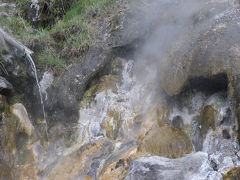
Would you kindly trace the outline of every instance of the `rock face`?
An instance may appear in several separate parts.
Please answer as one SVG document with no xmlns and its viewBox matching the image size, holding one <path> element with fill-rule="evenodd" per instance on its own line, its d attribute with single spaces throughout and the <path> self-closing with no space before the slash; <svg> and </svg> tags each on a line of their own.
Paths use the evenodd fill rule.
<svg viewBox="0 0 240 180">
<path fill-rule="evenodd" d="M 158 179 L 167 180 L 178 179 L 180 180 L 191 179 L 195 178 L 193 176 L 198 172 L 201 167 L 201 166 L 207 158 L 207 155 L 204 153 L 198 153 L 196 154 L 191 154 L 186 156 L 186 157 L 178 159 L 170 159 L 157 156 L 146 157 L 140 158 L 134 161 L 133 162 L 131 166 L 128 174 L 126 178 L 126 180 L 147 180 Z"/>
<path fill-rule="evenodd" d="M 231 86 L 234 86 L 236 75 L 239 74 L 239 67 L 238 63 L 239 59 L 239 39 L 235 35 L 239 30 L 238 21 L 237 16 L 238 18 L 240 12 L 239 9 L 234 9 L 234 8 L 225 11 L 214 19 L 210 26 L 210 29 L 204 29 L 197 37 L 192 39 L 193 43 L 188 47 L 179 42 L 179 46 L 175 47 L 169 54 L 166 58 L 165 64 L 162 73 L 160 77 L 162 86 L 166 93 L 171 96 L 178 93 L 188 84 L 190 79 L 194 77 L 208 77 L 219 74 L 224 73 L 228 76 L 229 90 L 229 94 L 231 90 L 232 92 Z"/>
<path fill-rule="evenodd" d="M 109 51 L 105 51 L 101 48 L 91 48 L 86 57 L 83 61 L 76 65 L 63 75 L 61 79 L 57 88 L 52 87 L 52 89 L 49 89 L 49 97 L 47 101 L 47 109 L 53 120 L 55 118 L 59 120 L 66 121 L 67 118 L 69 122 L 70 121 L 76 121 L 78 118 L 78 112 L 79 108 L 78 104 L 83 96 L 85 91 L 90 84 L 92 80 L 96 79 L 102 75 L 106 73 L 107 64 L 109 63 L 112 58 L 113 54 Z"/>
<path fill-rule="evenodd" d="M 240 166 L 239 153 L 240 147 L 236 140 L 235 108 L 240 115 L 238 100 L 240 66 L 238 61 L 240 56 L 239 19 L 240 13 L 239 9 L 231 8 L 216 17 L 212 17 L 217 8 L 206 7 L 200 14 L 201 18 L 187 10 L 192 8 L 194 4 L 178 6 L 188 14 L 176 13 L 175 1 L 158 1 L 164 2 L 160 9 L 153 7 L 159 3 L 153 3 L 151 16 L 144 16 L 144 11 L 135 25 L 128 22 L 129 27 L 122 32 L 114 31 L 109 39 L 105 39 L 104 43 L 109 42 L 108 47 L 91 47 L 85 58 L 81 59 L 78 63 L 62 74 L 58 82 L 51 86 L 54 78 L 50 75 L 44 74 L 40 89 L 45 95 L 46 117 L 50 125 L 48 132 L 48 139 L 42 138 L 41 129 L 41 119 L 31 117 L 39 112 L 39 108 L 32 108 L 30 103 L 24 107 L 25 102 L 35 103 L 35 98 L 28 96 L 27 100 L 15 99 L 10 95 L 0 96 L 1 119 L 0 124 L 0 140 L 2 149 L 0 149 L 0 178 L 10 179 L 53 180 L 92 179 L 109 180 L 113 179 L 142 180 L 160 179 L 167 180 L 177 179 L 182 180 L 215 179 L 220 180 L 227 169 L 234 168 L 225 174 L 224 178 L 238 177 L 239 171 L 236 167 Z M 12 49 L 5 41 L 0 39 L 0 57 L 5 68 L 1 69 L 0 77 L 8 77 L 5 72 L 9 73 L 9 78 L 2 80 L 4 88 L 19 95 L 26 91 L 26 95 L 32 94 L 34 87 L 30 71 L 22 65 L 24 58 L 15 56 Z M 169 50 L 162 55 L 154 54 L 151 50 L 140 58 L 150 59 L 139 69 L 141 62 L 121 59 L 135 53 L 131 51 L 150 37 L 153 30 L 162 26 L 167 27 L 172 24 L 185 25 L 190 22 L 192 28 L 186 36 L 180 36 L 177 42 L 164 44 L 161 48 Z M 151 66 L 152 62 L 158 71 L 157 76 Z M 156 58 L 161 59 L 160 65 L 153 62 Z M 162 13 L 163 8 L 167 8 L 167 14 Z M 159 28 L 164 32 L 172 29 L 163 29 Z M 176 39 L 175 35 L 169 39 Z M 146 26 L 145 21 L 150 21 Z M 159 36 L 159 30 L 155 35 Z M 171 16 L 172 12 L 176 17 Z"/>
<path fill-rule="evenodd" d="M 233 168 L 226 173 L 223 178 L 225 180 L 231 180 L 238 179 L 240 176 L 240 168 L 238 167 L 234 168 Z"/>
<path fill-rule="evenodd" d="M 2 91 L 5 90 L 12 90 L 13 88 L 12 84 L 7 81 L 4 77 L 0 77 L 0 87 Z"/>
<path fill-rule="evenodd" d="M 149 153 L 153 155 L 157 155 L 172 158 L 176 158 L 181 157 L 192 152 L 193 151 L 193 147 L 190 139 L 187 134 L 186 134 L 182 131 L 171 127 L 165 126 L 163 127 L 151 129 L 142 141 L 138 149 L 142 152 Z"/>
<path fill-rule="evenodd" d="M 18 103 L 20 104 L 16 104 L 10 107 L 11 111 L 16 118 L 21 130 L 28 135 L 31 136 L 34 134 L 34 128 L 28 116 L 28 114 L 25 108 L 22 104 Z"/>
<path fill-rule="evenodd" d="M 0 163 L 0 179 L 3 180 L 13 180 L 13 177 L 12 176 L 10 167 L 7 166 L 7 165 Z"/>
</svg>

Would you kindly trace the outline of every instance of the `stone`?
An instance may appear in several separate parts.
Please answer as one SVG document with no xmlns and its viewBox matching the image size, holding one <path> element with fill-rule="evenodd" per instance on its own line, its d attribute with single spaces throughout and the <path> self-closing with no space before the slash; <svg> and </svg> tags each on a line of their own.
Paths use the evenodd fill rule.
<svg viewBox="0 0 240 180">
<path fill-rule="evenodd" d="M 111 50 L 104 50 L 98 47 L 93 47 L 89 49 L 89 50 L 85 58 L 80 61 L 73 67 L 63 74 L 62 77 L 57 84 L 60 84 L 56 87 L 52 86 L 48 89 L 48 98 L 45 105 L 47 113 L 49 113 L 53 123 L 57 119 L 63 122 L 67 120 L 71 122 L 77 122 L 79 113 L 78 114 L 79 108 L 79 104 L 83 97 L 85 92 L 93 83 L 93 81 L 107 74 L 107 69 L 109 64 L 114 56 Z M 74 80 L 78 74 L 79 78 L 78 79 L 79 83 L 75 83 Z"/>
<path fill-rule="evenodd" d="M 181 130 L 182 130 L 184 126 L 182 117 L 181 116 L 177 116 L 175 117 L 174 117 L 172 121 L 172 125 L 173 127 L 178 129 Z"/>
<path fill-rule="evenodd" d="M 102 77 L 97 84 L 95 84 L 88 89 L 84 94 L 80 103 L 80 108 L 85 108 L 89 107 L 92 101 L 94 101 L 95 95 L 101 92 L 105 92 L 109 90 L 111 90 L 115 92 L 117 91 L 117 83 L 118 83 L 120 79 L 119 76 L 110 74 Z"/>
<path fill-rule="evenodd" d="M 237 85 L 233 80 L 238 74 L 240 70 L 239 65 L 239 39 L 236 34 L 240 28 L 237 24 L 238 20 L 235 17 L 239 16 L 239 10 L 234 8 L 230 10 L 229 14 L 223 13 L 222 16 L 218 16 L 210 21 L 210 25 L 201 27 L 200 25 L 192 32 L 191 32 L 176 43 L 171 50 L 166 56 L 161 66 L 162 70 L 159 76 L 162 88 L 168 96 L 173 96 L 181 92 L 188 83 L 191 78 L 198 77 L 210 77 L 224 72 L 228 77 L 228 84 L 229 94 L 233 94 L 231 87 Z M 190 42 L 186 40 L 190 38 Z"/>
<path fill-rule="evenodd" d="M 3 77 L 0 76 L 0 89 L 1 91 L 6 90 L 13 90 L 13 85 L 9 82 Z"/>
<path fill-rule="evenodd" d="M 16 118 L 17 122 L 19 125 L 21 129 L 21 131 L 26 133 L 27 135 L 31 136 L 33 135 L 35 131 L 34 127 L 31 122 L 28 115 L 27 111 L 23 104 L 19 103 L 17 104 L 16 104 L 10 107 L 12 113 Z"/>
<path fill-rule="evenodd" d="M 224 174 L 223 179 L 224 180 L 238 180 L 240 177 L 240 167 L 235 167 L 231 169 Z"/>
<path fill-rule="evenodd" d="M 203 108 L 203 109 L 200 113 L 199 122 L 201 135 L 204 137 L 206 137 L 206 133 L 207 134 L 209 129 L 211 129 L 215 130 L 215 127 L 216 117 L 217 119 L 216 115 L 217 111 L 215 107 L 213 106 L 215 105 L 208 105 Z"/>
<path fill-rule="evenodd" d="M 13 180 L 13 178 L 12 171 L 10 167 L 3 163 L 0 163 L 0 179 L 3 180 Z"/>
<path fill-rule="evenodd" d="M 139 151 L 142 152 L 149 153 L 153 155 L 157 155 L 165 157 L 174 158 L 178 158 L 190 153 L 193 151 L 193 147 L 190 139 L 188 135 L 184 132 L 175 128 L 167 126 L 162 126 L 164 127 L 153 127 L 146 135 L 140 143 L 139 146 Z"/>
<path fill-rule="evenodd" d="M 131 163 L 134 160 L 144 155 L 140 153 L 137 153 L 137 148 L 135 147 L 131 147 L 122 152 L 118 152 L 118 154 L 107 159 L 105 164 L 104 165 L 100 175 L 99 176 L 99 180 L 107 180 L 105 179 L 114 180 L 123 180 L 126 176 Z M 110 160 L 110 164 L 109 162 Z"/>
<path fill-rule="evenodd" d="M 44 177 L 49 180 L 56 180 L 54 179 L 63 180 L 70 180 L 75 178 L 80 179 L 88 178 L 97 179 L 96 177 L 98 172 L 99 164 L 99 158 L 106 158 L 112 150 L 112 143 L 108 142 L 106 139 L 102 139 L 92 143 L 90 143 L 83 146 L 81 148 L 70 154 L 57 160 L 57 162 L 53 164 L 52 168 L 50 165 L 50 172 L 48 168 L 47 168 L 43 171 Z"/>
<path fill-rule="evenodd" d="M 133 161 L 130 168 L 127 177 L 124 179 L 129 180 L 151 180 L 155 179 L 168 180 L 177 179 L 181 180 L 186 179 L 194 179 L 193 174 L 194 176 L 194 173 L 198 172 L 203 163 L 205 162 L 207 158 L 207 154 L 200 152 L 195 154 L 190 154 L 182 158 L 176 159 L 170 159 L 158 156 L 142 157 Z M 207 177 L 195 177 L 195 179 L 204 179 Z"/>
<path fill-rule="evenodd" d="M 121 116 L 120 112 L 110 109 L 109 109 L 107 113 L 107 117 L 102 124 L 103 125 L 101 125 L 104 130 L 106 134 L 106 138 L 107 137 L 111 139 L 116 139 L 118 137 L 118 133 L 121 126 Z"/>
</svg>

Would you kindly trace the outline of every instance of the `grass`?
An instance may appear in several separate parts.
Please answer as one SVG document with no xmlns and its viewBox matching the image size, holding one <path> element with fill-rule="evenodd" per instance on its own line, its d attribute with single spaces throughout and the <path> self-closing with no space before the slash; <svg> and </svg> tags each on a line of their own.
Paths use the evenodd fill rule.
<svg viewBox="0 0 240 180">
<path fill-rule="evenodd" d="M 40 62 L 41 63 L 45 65 L 48 65 L 54 68 L 62 69 L 66 69 L 67 67 L 67 65 L 66 65 L 64 60 L 59 58 L 60 57 L 56 56 L 56 51 L 55 53 L 53 49 L 48 49 L 44 51 L 38 56 L 38 58 Z"/>
<path fill-rule="evenodd" d="M 77 52 L 84 52 L 80 49 L 88 49 L 89 46 L 97 42 L 98 28 L 93 25 L 93 21 L 97 21 L 97 17 L 103 14 L 108 12 L 114 4 L 116 0 L 78 0 L 63 17 L 62 19 L 52 26 L 44 29 L 33 29 L 29 23 L 24 19 L 20 16 L 16 16 L 8 18 L 0 16 L 0 26 L 1 26 L 17 39 L 24 43 L 26 45 L 31 47 L 29 44 L 35 40 L 40 41 L 43 47 L 43 51 L 35 52 L 35 58 L 38 68 L 44 68 L 49 67 L 53 69 L 64 71 L 70 63 L 75 62 L 69 60 L 80 56 L 70 58 L 68 54 L 64 55 L 63 53 L 63 49 L 73 49 Z M 29 1 L 26 0 L 14 0 L 16 3 L 23 4 Z M 57 0 L 52 1 L 57 2 Z"/>
</svg>

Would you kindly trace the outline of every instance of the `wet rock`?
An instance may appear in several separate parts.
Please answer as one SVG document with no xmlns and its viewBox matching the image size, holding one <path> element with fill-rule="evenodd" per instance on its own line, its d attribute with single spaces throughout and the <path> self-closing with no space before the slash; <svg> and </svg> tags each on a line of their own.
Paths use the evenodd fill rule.
<svg viewBox="0 0 240 180">
<path fill-rule="evenodd" d="M 163 70 L 160 77 L 162 86 L 166 93 L 171 96 L 178 94 L 184 87 L 185 85 L 189 83 L 189 79 L 196 77 L 201 77 L 210 78 L 214 75 L 225 73 L 228 77 L 229 89 L 229 93 L 232 94 L 231 86 L 235 86 L 233 81 L 234 77 L 238 74 L 240 70 L 238 61 L 239 53 L 239 37 L 235 38 L 235 34 L 239 31 L 239 26 L 237 26 L 238 19 L 236 18 L 240 13 L 239 9 L 232 8 L 228 11 L 224 11 L 221 15 L 216 17 L 211 20 L 210 26 L 202 26 L 205 28 L 198 27 L 200 30 L 200 34 L 197 30 L 191 34 L 193 35 L 189 44 L 184 41 L 180 40 L 168 55 L 165 60 L 163 64 Z M 196 37 L 194 37 L 194 33 Z"/>
<path fill-rule="evenodd" d="M 168 126 L 164 126 L 162 127 L 156 127 L 150 130 L 143 139 L 141 143 L 139 145 L 139 151 L 161 156 L 172 158 L 178 158 L 190 153 L 193 151 L 193 147 L 190 139 L 186 133 L 180 130 Z"/>
<path fill-rule="evenodd" d="M 16 118 L 17 122 L 20 127 L 21 131 L 26 133 L 27 135 L 31 136 L 33 135 L 35 130 L 34 131 L 34 127 L 31 122 L 28 116 L 28 114 L 25 107 L 21 104 L 20 103 L 16 104 L 10 107 L 12 113 Z"/>
<path fill-rule="evenodd" d="M 111 90 L 115 92 L 117 91 L 117 85 L 120 79 L 119 76 L 110 74 L 108 75 L 106 75 L 101 78 L 100 79 L 98 83 L 90 87 L 84 94 L 82 99 L 80 103 L 80 107 L 82 108 L 86 108 L 90 106 L 91 102 L 93 101 L 95 97 L 98 93 L 106 91 Z"/>
<path fill-rule="evenodd" d="M 215 109 L 214 105 L 208 105 L 206 106 L 205 106 L 203 110 L 200 113 L 199 122 L 201 135 L 204 137 L 206 137 L 206 135 L 209 129 L 211 129 L 215 130 L 215 127 L 216 117 L 217 119 L 216 115 L 217 111 L 216 113 L 216 107 Z"/>
<path fill-rule="evenodd" d="M 195 153 L 197 154 L 192 154 L 188 155 L 185 157 L 177 159 L 170 159 L 162 157 L 155 156 L 147 157 L 143 157 L 138 159 L 134 161 L 133 162 L 127 175 L 126 180 L 148 180 L 159 179 L 164 180 L 181 179 L 194 179 L 193 175 L 198 172 L 201 166 L 207 158 L 207 154 L 203 153 Z M 198 178 L 202 179 L 199 177 L 195 177 L 196 179 Z"/>
<path fill-rule="evenodd" d="M 13 88 L 12 84 L 5 79 L 5 78 L 0 76 L 0 87 L 1 91 L 6 90 L 13 90 Z"/>
<path fill-rule="evenodd" d="M 119 130 L 121 126 L 121 116 L 120 112 L 113 110 L 109 109 L 107 113 L 107 117 L 101 126 L 102 126 L 102 127 L 106 133 L 106 137 L 110 138 L 111 139 L 116 139 L 118 135 Z"/>
<path fill-rule="evenodd" d="M 8 105 L 6 99 L 6 97 L 2 95 L 0 95 L 0 111 L 1 113 L 5 110 L 7 105 Z"/>
<path fill-rule="evenodd" d="M 48 71 L 44 72 L 42 79 L 39 83 L 40 85 L 40 89 L 41 93 L 45 96 L 45 99 L 46 101 L 48 97 L 47 93 L 47 89 L 51 86 L 54 81 L 54 77 L 52 72 L 51 71 Z"/>
<path fill-rule="evenodd" d="M 155 127 L 161 127 L 167 124 L 167 119 L 170 111 L 170 107 L 169 106 L 165 106 L 163 102 L 160 104 L 156 104 L 149 108 L 149 109 L 145 116 L 141 115 L 137 117 L 136 117 L 135 121 L 138 120 L 137 123 L 139 124 L 138 131 L 135 131 L 139 133 L 138 139 L 140 139 L 137 141 L 142 141 L 143 139 L 150 130 Z"/>
<path fill-rule="evenodd" d="M 203 146 L 203 142 L 209 130 L 215 130 L 215 126 L 217 115 L 217 111 L 214 105 L 208 105 L 204 107 L 200 113 L 200 115 L 195 117 L 194 122 L 193 124 L 192 122 L 192 135 L 191 135 L 194 146 L 196 151 L 202 150 Z"/>
<path fill-rule="evenodd" d="M 182 117 L 181 116 L 177 116 L 173 118 L 172 122 L 172 126 L 175 128 L 179 129 L 179 130 L 183 129 L 184 126 Z"/>
<path fill-rule="evenodd" d="M 112 150 L 112 144 L 108 142 L 105 140 L 99 140 L 99 141 L 82 146 L 80 149 L 67 156 L 60 159 L 52 165 L 54 166 L 52 167 L 48 167 L 51 169 L 46 169 L 43 173 L 46 178 L 50 180 L 56 180 L 54 179 L 65 180 L 70 180 L 76 178 L 80 179 L 89 178 L 96 179 L 96 178 L 98 171 L 99 166 L 98 161 L 102 158 L 107 157 Z"/>
<path fill-rule="evenodd" d="M 227 108 L 224 116 L 221 122 L 221 124 L 225 124 L 229 125 L 231 122 L 232 116 L 232 112 L 230 108 Z"/>
<path fill-rule="evenodd" d="M 0 163 L 0 179 L 3 180 L 13 180 L 13 175 L 11 174 L 12 172 L 11 168 L 5 164 L 4 163 Z"/>
<path fill-rule="evenodd" d="M 228 139 L 232 138 L 231 137 L 231 136 L 228 130 L 226 129 L 225 128 L 222 132 L 222 134 L 223 138 Z"/>
<path fill-rule="evenodd" d="M 109 64 L 108 63 L 112 60 L 113 54 L 109 51 L 105 51 L 101 48 L 94 48 L 90 48 L 90 49 L 86 57 L 80 62 L 63 74 L 61 80 L 57 82 L 58 86 L 56 87 L 52 87 L 48 89 L 48 99 L 46 103 L 46 108 L 53 122 L 56 118 L 61 121 L 67 121 L 76 122 L 78 118 L 79 103 L 83 96 L 85 92 L 89 87 L 94 80 L 98 79 L 107 73 L 106 69 Z"/>
<path fill-rule="evenodd" d="M 240 177 L 240 167 L 236 167 L 231 169 L 226 173 L 224 174 L 223 179 L 226 180 L 238 180 Z"/>
<path fill-rule="evenodd" d="M 132 147 L 122 151 L 121 150 L 114 153 L 107 159 L 99 176 L 99 180 L 104 180 L 106 179 L 113 180 L 115 179 L 122 180 L 126 177 L 127 173 L 132 161 L 144 155 L 140 153 L 137 153 L 137 149 L 136 147 Z"/>
</svg>

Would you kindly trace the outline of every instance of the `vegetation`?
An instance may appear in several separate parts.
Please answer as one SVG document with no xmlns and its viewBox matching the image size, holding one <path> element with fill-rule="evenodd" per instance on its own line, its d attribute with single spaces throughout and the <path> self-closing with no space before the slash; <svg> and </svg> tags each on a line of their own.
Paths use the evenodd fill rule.
<svg viewBox="0 0 240 180">
<path fill-rule="evenodd" d="M 60 72 L 66 69 L 69 65 L 74 63 L 88 50 L 89 46 L 98 41 L 98 35 L 99 31 L 97 25 L 98 19 L 113 9 L 108 7 L 114 6 L 116 0 L 72 0 L 73 5 L 61 16 L 56 16 L 57 12 L 54 15 L 55 20 L 49 19 L 53 22 L 46 21 L 48 25 L 33 28 L 30 21 L 26 18 L 26 14 L 18 13 L 23 11 L 18 9 L 16 15 L 8 18 L 0 16 L 0 25 L 11 34 L 35 51 L 35 59 L 39 68 L 52 68 L 56 72 Z M 52 3 L 52 4 L 56 5 L 55 11 L 59 11 L 63 14 L 62 9 L 66 10 L 64 4 L 61 8 L 62 1 L 56 0 L 43 0 L 42 2 Z M 21 7 L 23 7 L 30 2 L 26 0 L 13 0 Z M 44 13 L 40 15 L 44 19 L 49 18 Z M 66 3 L 69 6 L 70 1 Z"/>
</svg>

